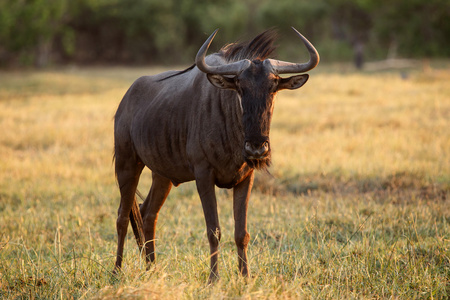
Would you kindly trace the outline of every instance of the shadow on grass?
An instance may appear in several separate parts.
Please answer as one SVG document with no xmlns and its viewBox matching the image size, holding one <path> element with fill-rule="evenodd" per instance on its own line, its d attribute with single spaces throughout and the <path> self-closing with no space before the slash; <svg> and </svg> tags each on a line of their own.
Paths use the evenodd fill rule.
<svg viewBox="0 0 450 300">
<path fill-rule="evenodd" d="M 254 190 L 263 194 L 278 195 L 307 195 L 318 192 L 340 194 L 344 195 L 349 194 L 366 194 L 368 193 L 397 195 L 408 194 L 421 199 L 446 201 L 449 197 L 450 191 L 450 181 L 444 179 L 439 182 L 430 182 L 421 176 L 404 172 L 397 173 L 387 176 L 345 176 L 337 172 L 333 174 L 297 174 L 290 176 L 278 178 L 270 174 L 261 173 L 255 178 Z"/>
</svg>

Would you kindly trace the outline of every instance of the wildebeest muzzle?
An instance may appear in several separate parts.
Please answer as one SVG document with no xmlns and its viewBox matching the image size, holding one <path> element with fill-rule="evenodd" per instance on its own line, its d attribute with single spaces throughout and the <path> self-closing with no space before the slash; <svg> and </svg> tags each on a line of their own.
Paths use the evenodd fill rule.
<svg viewBox="0 0 450 300">
<path fill-rule="evenodd" d="M 270 145 L 268 140 L 266 140 L 262 142 L 254 142 L 246 141 L 244 147 L 244 154 L 247 160 L 248 159 L 253 160 L 257 160 L 266 158 L 269 154 L 270 150 Z"/>
</svg>

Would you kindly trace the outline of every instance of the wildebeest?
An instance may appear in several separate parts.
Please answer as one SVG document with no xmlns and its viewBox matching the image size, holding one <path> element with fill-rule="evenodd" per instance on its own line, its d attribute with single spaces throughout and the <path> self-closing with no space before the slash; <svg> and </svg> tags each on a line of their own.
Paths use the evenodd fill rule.
<svg viewBox="0 0 450 300">
<path fill-rule="evenodd" d="M 205 57 L 217 30 L 208 38 L 198 52 L 194 65 L 182 71 L 171 71 L 153 76 L 143 76 L 136 80 L 125 94 L 116 112 L 114 128 L 115 169 L 121 196 L 117 221 L 118 243 L 115 270 L 121 269 L 124 241 L 130 220 L 140 249 L 145 246 L 146 262 L 155 261 L 155 227 L 160 209 L 164 203 L 173 185 L 195 180 L 204 213 L 211 256 L 210 282 L 218 277 L 218 247 L 221 236 L 215 192 L 215 185 L 221 188 L 233 188 L 233 208 L 235 223 L 235 241 L 238 252 L 239 271 L 243 276 L 248 276 L 247 248 L 250 238 L 247 228 L 247 209 L 254 177 L 254 170 L 268 168 L 271 152 L 269 134 L 275 95 L 281 89 L 299 89 L 308 79 L 310 75 L 304 74 L 283 78 L 278 75 L 290 73 L 303 73 L 316 67 L 319 61 L 319 55 L 311 43 L 293 28 L 308 50 L 311 59 L 306 63 L 284 62 L 268 58 L 274 50 L 275 35 L 273 31 L 266 31 L 248 42 L 227 45 L 218 52 Z M 138 207 L 135 196 L 140 174 L 146 165 L 152 172 L 152 185 L 149 193 L 142 205 Z"/>
</svg>

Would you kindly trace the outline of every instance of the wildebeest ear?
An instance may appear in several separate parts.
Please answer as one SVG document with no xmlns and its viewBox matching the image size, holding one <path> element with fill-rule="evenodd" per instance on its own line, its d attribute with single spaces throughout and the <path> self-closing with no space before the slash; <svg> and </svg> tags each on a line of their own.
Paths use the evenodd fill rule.
<svg viewBox="0 0 450 300">
<path fill-rule="evenodd" d="M 236 86 L 233 78 L 226 77 L 221 75 L 211 74 L 207 74 L 207 77 L 210 82 L 215 86 L 222 89 L 229 89 L 236 90 Z"/>
<path fill-rule="evenodd" d="M 287 78 L 282 78 L 278 86 L 278 90 L 287 89 L 291 89 L 291 90 L 299 88 L 304 85 L 307 81 L 310 75 L 306 74 L 301 74 L 303 75 L 298 75 Z"/>
</svg>

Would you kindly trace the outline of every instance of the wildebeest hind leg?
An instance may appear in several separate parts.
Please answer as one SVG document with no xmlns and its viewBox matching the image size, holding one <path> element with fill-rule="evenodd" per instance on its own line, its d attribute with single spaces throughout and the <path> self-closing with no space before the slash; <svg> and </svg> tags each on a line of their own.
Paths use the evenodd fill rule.
<svg viewBox="0 0 450 300">
<path fill-rule="evenodd" d="M 146 260 L 149 264 L 149 261 L 154 262 L 155 258 L 155 229 L 158 217 L 158 214 L 168 195 L 171 189 L 172 185 L 171 181 L 164 177 L 154 173 L 152 173 L 152 185 L 149 194 L 144 202 L 141 207 L 141 213 L 143 220 L 145 238 Z"/>
<path fill-rule="evenodd" d="M 130 158 L 125 156 L 121 156 L 116 154 L 116 160 L 115 162 L 117 178 L 121 196 L 120 204 L 118 212 L 118 216 L 116 224 L 118 236 L 117 254 L 114 272 L 116 272 L 121 268 L 122 264 L 124 242 L 127 232 L 130 219 L 130 213 L 135 201 L 135 194 L 139 180 L 140 175 L 144 166 L 142 162 Z"/>
</svg>

